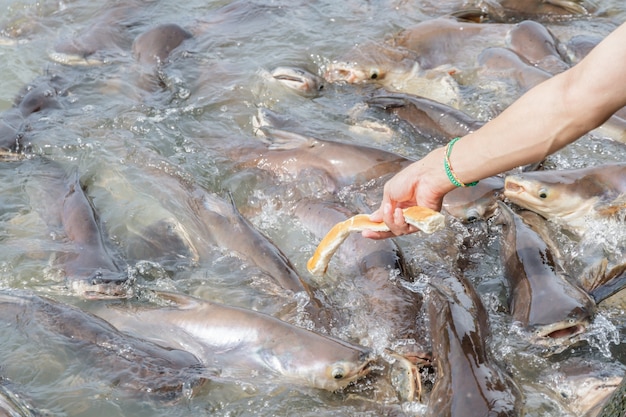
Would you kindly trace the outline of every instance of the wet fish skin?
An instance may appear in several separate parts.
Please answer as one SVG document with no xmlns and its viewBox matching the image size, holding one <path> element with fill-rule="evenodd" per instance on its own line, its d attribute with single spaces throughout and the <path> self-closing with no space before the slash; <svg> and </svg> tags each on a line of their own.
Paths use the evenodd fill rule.
<svg viewBox="0 0 626 417">
<path fill-rule="evenodd" d="M 586 218 L 609 218 L 624 208 L 625 204 L 623 200 L 626 193 L 626 163 L 613 163 L 586 168 L 563 170 L 540 171 L 509 175 L 505 179 L 505 186 L 504 195 L 512 202 L 522 207 L 536 212 L 549 220 L 553 221 L 581 234 L 589 227 Z"/>
<path fill-rule="evenodd" d="M 422 298 L 420 294 L 409 290 L 402 285 L 402 280 L 411 280 L 401 249 L 391 240 L 373 240 L 365 238 L 358 234 L 353 234 L 346 239 L 338 250 L 337 257 L 342 270 L 354 279 L 354 289 L 350 289 L 353 306 L 341 306 L 341 310 L 346 309 L 348 318 L 352 323 L 361 323 L 355 333 L 350 334 L 361 344 L 374 347 L 376 351 L 393 356 L 390 380 L 399 398 L 413 402 L 419 395 L 419 372 L 416 362 L 421 363 L 427 349 L 424 345 L 428 337 L 425 331 L 416 324 L 422 307 Z M 346 206 L 337 202 L 328 200 L 303 199 L 299 201 L 293 209 L 294 215 L 304 227 L 320 239 L 336 224 L 346 220 L 356 214 Z"/>
<path fill-rule="evenodd" d="M 413 339 L 417 341 L 421 339 L 415 328 L 415 321 L 421 306 L 421 297 L 416 293 L 411 292 L 389 278 L 393 268 L 400 271 L 399 279 L 410 280 L 401 250 L 393 241 L 387 240 L 376 241 L 364 238 L 359 234 L 354 234 L 346 239 L 338 250 L 337 254 L 341 267 L 357 277 L 362 295 L 370 312 L 380 320 L 375 324 L 379 325 L 384 321 L 388 324 L 384 327 L 390 331 L 390 337 L 397 339 Z M 320 239 L 336 224 L 347 219 L 355 214 L 345 206 L 333 201 L 304 199 L 297 203 L 293 210 L 296 217 L 310 232 Z"/>
<path fill-rule="evenodd" d="M 503 197 L 501 195 L 504 188 L 504 179 L 495 176 L 482 179 L 475 187 L 469 187 L 457 188 L 446 194 L 443 199 L 442 208 L 449 214 L 465 223 L 470 223 L 479 220 L 486 220 L 494 215 L 497 209 L 497 201 Z"/>
<path fill-rule="evenodd" d="M 532 20 L 527 20 L 517 24 L 509 32 L 506 37 L 507 46 L 514 51 L 526 59 L 529 63 L 553 74 L 561 72 L 569 68 L 563 57 L 559 51 L 559 40 L 542 24 Z"/>
<path fill-rule="evenodd" d="M 380 93 L 365 101 L 370 106 L 382 108 L 394 114 L 411 125 L 420 136 L 439 142 L 446 143 L 456 136 L 464 136 L 480 128 L 484 123 L 457 109 L 424 97 L 403 93 Z"/>
<path fill-rule="evenodd" d="M 550 78 L 552 74 L 540 68 L 533 66 L 514 51 L 507 48 L 499 47 L 490 47 L 483 50 L 478 57 L 478 63 L 482 74 L 501 76 L 508 80 L 514 80 L 519 88 L 521 93 Z"/>
<path fill-rule="evenodd" d="M 132 45 L 132 52 L 137 61 L 142 65 L 151 66 L 161 65 L 165 63 L 171 52 L 182 44 L 185 40 L 189 39 L 193 36 L 190 32 L 176 24 L 160 24 L 142 33 L 136 37 Z"/>
<path fill-rule="evenodd" d="M 490 330 L 487 312 L 470 281 L 461 274 L 454 273 L 449 276 L 438 276 L 431 279 L 433 288 L 430 293 L 429 306 L 429 317 L 432 331 L 434 360 L 437 371 L 435 383 L 431 392 L 426 413 L 426 417 L 464 417 L 470 415 L 477 417 L 483 416 L 516 417 L 523 414 L 523 397 L 519 388 L 512 380 L 493 360 L 489 351 Z"/>
<path fill-rule="evenodd" d="M 498 202 L 500 211 L 499 220 L 502 224 L 501 256 L 510 290 L 508 299 L 510 312 L 514 320 L 520 322 L 524 328 L 532 332 L 532 342 L 560 351 L 576 340 L 590 322 L 596 310 L 596 305 L 592 298 L 568 276 L 548 241 L 542 237 L 542 231 L 535 231 L 541 223 L 530 224 L 529 219 L 525 220 L 514 212 L 504 202 Z"/>
<path fill-rule="evenodd" d="M 272 77 L 283 85 L 299 94 L 309 97 L 317 97 L 325 89 L 325 80 L 321 77 L 301 68 L 286 66 L 278 66 L 271 71 L 270 73 Z"/>
<path fill-rule="evenodd" d="M 333 391 L 340 390 L 367 374 L 373 357 L 369 349 L 307 330 L 255 311 L 211 302 L 180 294 L 157 292 L 157 296 L 173 304 L 154 308 L 131 307 L 125 309 L 121 307 L 101 308 L 93 312 L 97 315 L 104 318 L 122 331 L 138 335 L 161 345 L 176 349 L 184 349 L 193 354 L 206 366 L 221 369 L 220 377 L 224 379 L 235 378 L 238 382 L 244 379 L 260 383 L 295 384 Z"/>
<path fill-rule="evenodd" d="M 86 27 L 76 36 L 70 39 L 62 39 L 58 41 L 49 55 L 53 61 L 67 65 L 78 65 L 83 66 L 100 65 L 106 62 L 112 54 L 122 54 L 131 47 L 132 39 L 128 30 L 133 24 L 138 24 L 136 14 L 140 9 L 140 2 L 131 1 L 122 3 L 103 9 L 96 20 Z"/>
<path fill-rule="evenodd" d="M 232 158 L 238 162 L 239 168 L 254 167 L 269 171 L 279 176 L 286 176 L 293 178 L 316 175 L 326 180 L 327 191 L 333 193 L 344 187 L 363 183 L 397 172 L 414 161 L 399 154 L 372 147 L 349 143 L 328 140 L 302 135 L 295 132 L 264 126 L 259 128 L 263 133 L 262 137 L 258 133 L 259 143 L 244 147 L 238 147 L 231 151 Z"/>
<path fill-rule="evenodd" d="M 118 264 L 105 244 L 93 207 L 83 191 L 78 174 L 75 169 L 68 175 L 58 163 L 50 160 L 43 160 L 37 168 L 44 172 L 37 173 L 36 185 L 30 191 L 32 202 L 37 202 L 36 209 L 51 229 L 61 229 L 63 234 L 74 244 L 74 250 L 60 255 L 56 262 L 62 267 L 68 285 L 73 291 L 88 297 L 125 297 L 130 289 L 128 275 Z"/>
<path fill-rule="evenodd" d="M 205 227 L 205 233 L 209 240 L 221 247 L 235 251 L 244 259 L 266 271 L 281 287 L 290 291 L 297 292 L 309 290 L 307 286 L 287 257 L 268 237 L 263 234 L 247 219 L 238 210 L 231 196 L 226 200 L 216 194 L 207 192 L 195 186 L 189 197 L 190 205 L 202 223 Z"/>
<path fill-rule="evenodd" d="M 148 394 L 170 400 L 182 395 L 184 387 L 204 384 L 215 372 L 201 365 L 197 359 L 186 351 L 167 348 L 120 332 L 105 321 L 78 308 L 41 296 L 29 291 L 11 289 L 0 291 L 0 321 L 23 327 L 25 322 L 30 326 L 37 325 L 64 338 L 67 345 L 76 349 L 76 357 L 86 360 L 91 367 L 99 367 L 104 370 L 103 375 L 112 375 L 113 379 L 110 383 L 132 392 Z"/>
</svg>

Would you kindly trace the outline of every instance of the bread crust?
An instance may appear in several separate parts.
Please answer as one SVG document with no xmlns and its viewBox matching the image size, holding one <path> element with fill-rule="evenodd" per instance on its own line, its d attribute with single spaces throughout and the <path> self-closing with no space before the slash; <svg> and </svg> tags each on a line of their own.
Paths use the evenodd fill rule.
<svg viewBox="0 0 626 417">
<path fill-rule="evenodd" d="M 331 229 L 321 241 L 313 255 L 307 262 L 307 268 L 310 273 L 314 275 L 320 276 L 325 273 L 331 258 L 345 239 L 353 232 L 361 232 L 365 230 L 378 231 L 391 231 L 384 222 L 374 222 L 369 219 L 369 215 L 363 214 L 358 214 L 350 218 L 333 226 Z M 403 210 L 405 221 L 426 233 L 432 233 L 443 228 L 445 221 L 445 217 L 441 213 L 425 207 L 419 206 L 413 206 Z"/>
</svg>

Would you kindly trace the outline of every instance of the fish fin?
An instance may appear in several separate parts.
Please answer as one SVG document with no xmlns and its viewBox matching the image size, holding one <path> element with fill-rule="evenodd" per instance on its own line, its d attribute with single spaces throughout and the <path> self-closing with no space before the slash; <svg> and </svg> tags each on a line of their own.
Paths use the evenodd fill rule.
<svg viewBox="0 0 626 417">
<path fill-rule="evenodd" d="M 386 109 L 401 107 L 406 106 L 406 100 L 402 96 L 384 95 L 378 95 L 380 96 L 375 96 L 367 100 L 367 104 L 370 106 Z"/>
<path fill-rule="evenodd" d="M 258 128 L 264 135 L 259 137 L 263 142 L 267 144 L 270 150 L 286 150 L 307 147 L 313 147 L 317 141 L 314 139 L 296 133 L 264 126 Z"/>
<path fill-rule="evenodd" d="M 202 206 L 207 210 L 218 214 L 223 217 L 227 219 L 232 218 L 233 216 L 239 214 L 237 210 L 231 195 L 229 194 L 230 205 L 228 200 L 226 200 L 217 194 L 208 192 L 200 191 L 201 196 L 200 194 L 199 198 L 202 203 Z"/>
<path fill-rule="evenodd" d="M 587 268 L 580 278 L 580 283 L 585 291 L 589 293 L 606 282 L 605 278 L 606 272 L 608 265 L 608 260 L 604 258 Z"/>
<path fill-rule="evenodd" d="M 601 284 L 596 286 L 590 293 L 597 305 L 598 304 L 608 298 L 624 289 L 626 286 L 626 262 L 615 266 L 603 274 L 603 279 Z"/>
</svg>

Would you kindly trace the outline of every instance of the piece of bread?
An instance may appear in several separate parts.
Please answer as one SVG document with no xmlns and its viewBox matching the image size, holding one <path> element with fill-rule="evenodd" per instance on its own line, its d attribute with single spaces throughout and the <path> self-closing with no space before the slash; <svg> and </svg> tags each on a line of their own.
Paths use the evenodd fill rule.
<svg viewBox="0 0 626 417">
<path fill-rule="evenodd" d="M 322 275 L 325 273 L 330 260 L 343 241 L 353 232 L 360 232 L 364 230 L 381 231 L 390 231 L 384 222 L 374 222 L 370 220 L 368 215 L 362 214 L 358 214 L 342 222 L 336 224 L 326 235 L 319 244 L 315 252 L 307 263 L 307 268 L 309 272 L 315 275 Z M 445 216 L 440 213 L 425 207 L 417 206 L 413 206 L 403 210 L 403 212 L 406 222 L 416 227 L 426 233 L 432 233 L 441 229 L 444 225 Z"/>
</svg>

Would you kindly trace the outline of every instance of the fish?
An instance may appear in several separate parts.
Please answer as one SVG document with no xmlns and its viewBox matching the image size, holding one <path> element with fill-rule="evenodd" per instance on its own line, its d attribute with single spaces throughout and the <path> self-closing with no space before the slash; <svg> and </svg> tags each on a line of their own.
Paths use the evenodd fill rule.
<svg viewBox="0 0 626 417">
<path fill-rule="evenodd" d="M 446 143 L 455 137 L 464 136 L 479 129 L 484 123 L 457 109 L 427 98 L 404 93 L 379 93 L 365 101 L 370 106 L 384 109 L 411 125 L 418 135 L 438 143 Z"/>
<path fill-rule="evenodd" d="M 189 39 L 193 36 L 190 32 L 176 24 L 161 24 L 147 30 L 136 37 L 132 45 L 132 53 L 136 60 L 142 65 L 153 67 L 164 64 L 172 51 L 180 46 L 185 40 Z"/>
<path fill-rule="evenodd" d="M 58 97 L 64 95 L 67 82 L 64 78 L 56 75 L 47 75 L 37 79 L 20 89 L 14 100 L 13 107 L 4 111 L 0 116 L 0 149 L 8 152 L 23 153 L 31 147 L 28 138 L 29 132 L 32 128 L 31 124 L 35 118 L 43 118 L 53 111 L 64 108 Z"/>
<path fill-rule="evenodd" d="M 212 262 L 218 252 L 223 251 L 235 256 L 245 263 L 259 268 L 272 286 L 271 291 L 307 297 L 303 309 L 315 323 L 326 328 L 328 314 L 312 287 L 300 275 L 284 253 L 240 212 L 229 194 L 225 198 L 175 174 L 173 168 L 164 162 L 144 154 L 142 163 L 150 162 L 145 166 L 126 167 L 125 172 L 115 169 L 105 170 L 93 178 L 88 191 L 95 197 L 95 204 L 102 212 L 111 233 L 117 237 L 128 261 L 137 263 L 145 261 L 156 262 L 174 277 L 181 268 L 197 268 Z M 153 168 L 161 163 L 162 168 Z"/>
<path fill-rule="evenodd" d="M 435 381 L 428 400 L 425 417 L 457 417 L 465 416 L 469 413 L 473 416 L 516 416 L 523 415 L 523 395 L 519 387 L 507 373 L 495 362 L 489 349 L 491 333 L 487 311 L 470 281 L 461 272 L 451 272 L 447 275 L 442 274 L 431 277 L 428 304 L 428 310 L 432 336 L 432 353 L 436 370 Z"/>
<path fill-rule="evenodd" d="M 111 62 L 112 58 L 119 58 L 125 55 L 132 45 L 132 38 L 129 28 L 138 23 L 136 15 L 140 8 L 139 2 L 132 1 L 109 6 L 98 14 L 96 19 L 91 21 L 75 36 L 69 39 L 59 39 L 52 50 L 47 54 L 52 61 L 65 65 L 74 66 L 95 66 Z"/>
<path fill-rule="evenodd" d="M 451 74 L 456 70 L 449 68 L 424 69 L 419 66 L 417 54 L 411 51 L 382 43 L 368 42 L 357 46 L 345 54 L 339 59 L 333 61 L 326 66 L 323 77 L 328 83 L 371 84 L 393 92 L 400 92 L 413 94 L 425 97 L 457 108 L 460 101 L 460 89 L 458 83 Z"/>
<path fill-rule="evenodd" d="M 240 213 L 231 197 L 227 201 L 214 193 L 209 193 L 199 187 L 194 187 L 190 194 L 189 203 L 200 222 L 203 238 L 216 244 L 220 247 L 229 249 L 236 252 L 241 259 L 257 266 L 267 273 L 270 277 L 281 289 L 289 291 L 293 294 L 301 294 L 307 297 L 303 309 L 316 326 L 323 328 L 327 328 L 332 319 L 332 314 L 318 297 L 314 288 L 302 278 L 287 256 L 265 235 Z"/>
<path fill-rule="evenodd" d="M 469 223 L 480 220 L 486 220 L 492 217 L 495 213 L 498 207 L 497 202 L 502 198 L 502 194 L 504 187 L 504 179 L 497 176 L 493 176 L 480 180 L 477 186 L 457 188 L 447 193 L 443 198 L 442 207 L 445 212 L 465 223 Z"/>
<path fill-rule="evenodd" d="M 133 334 L 169 348 L 186 350 L 191 353 L 210 369 L 220 369 L 219 379 L 261 383 L 294 384 L 331 391 L 338 391 L 353 383 L 366 375 L 374 358 L 370 349 L 293 325 L 268 315 L 253 310 L 216 303 L 177 293 L 156 292 L 155 296 L 168 304 L 152 307 L 114 305 L 98 306 L 92 312 L 108 321 L 121 331 Z"/>
<path fill-rule="evenodd" d="M 131 281 L 120 260 L 116 258 L 106 244 L 94 208 L 83 191 L 77 169 L 73 169 L 67 174 L 62 166 L 54 161 L 43 158 L 38 167 L 41 171 L 32 176 L 27 189 L 33 206 L 53 232 L 61 231 L 61 236 L 72 243 L 66 253 L 59 253 L 55 262 L 62 271 L 69 289 L 86 297 L 124 297 L 129 294 Z"/>
<path fill-rule="evenodd" d="M 517 53 L 509 48 L 499 47 L 490 47 L 483 50 L 478 56 L 477 60 L 479 67 L 479 72 L 482 76 L 499 77 L 503 78 L 507 82 L 514 82 L 519 91 L 518 95 L 530 89 L 540 83 L 552 77 L 552 74 L 542 69 L 532 65 Z"/>
<path fill-rule="evenodd" d="M 548 170 L 514 174 L 506 176 L 505 181 L 504 196 L 513 203 L 536 213 L 582 236 L 590 226 L 589 220 L 594 220 L 614 218 L 626 208 L 626 163 L 610 163 L 590 167 L 564 170 Z"/>
<path fill-rule="evenodd" d="M 417 366 L 413 363 L 422 361 L 426 357 L 424 344 L 425 336 L 418 328 L 417 321 L 422 305 L 422 296 L 403 286 L 401 280 L 410 281 L 409 269 L 405 263 L 401 249 L 391 240 L 373 240 L 365 238 L 358 234 L 353 234 L 347 238 L 338 250 L 338 264 L 341 269 L 354 278 L 354 283 L 348 287 L 351 294 L 352 306 L 341 306 L 341 310 L 348 309 L 351 320 L 361 324 L 353 335 L 362 345 L 375 347 L 380 353 L 393 351 L 393 357 L 397 363 L 396 370 L 399 374 L 398 395 L 405 400 L 414 400 L 419 394 L 419 379 Z M 323 200 L 303 199 L 294 206 L 293 212 L 298 221 L 319 240 L 337 223 L 346 220 L 355 214 L 346 206 L 333 201 Z M 344 276 L 343 281 L 349 279 Z"/>
<path fill-rule="evenodd" d="M 626 408 L 626 378 L 622 378 L 621 382 L 616 388 L 609 398 L 607 398 L 601 408 L 595 416 L 598 417 L 619 417 L 624 415 L 624 411 Z"/>
<path fill-rule="evenodd" d="M 279 177 L 285 177 L 291 179 L 302 177 L 310 178 L 315 175 L 322 178 L 327 192 L 333 193 L 344 187 L 360 184 L 392 174 L 411 164 L 413 160 L 396 153 L 373 147 L 351 143 L 329 140 L 308 136 L 292 131 L 273 126 L 271 119 L 264 115 L 269 112 L 259 109 L 261 122 L 256 122 L 258 143 L 238 146 L 230 151 L 232 159 L 236 161 L 238 168 L 256 168 L 268 171 Z"/>
<path fill-rule="evenodd" d="M 574 282 L 565 270 L 559 259 L 557 250 L 546 231 L 540 228 L 545 224 L 539 216 L 531 212 L 524 217 L 517 214 L 504 202 L 498 202 L 499 210 L 498 222 L 502 224 L 502 234 L 500 254 L 504 268 L 504 274 L 509 286 L 508 303 L 511 317 L 530 333 L 530 342 L 546 348 L 548 352 L 558 353 L 580 339 L 596 312 L 596 304 L 590 295 Z"/>
<path fill-rule="evenodd" d="M 110 384 L 130 393 L 141 394 L 169 401 L 182 398 L 185 390 L 202 386 L 215 374 L 215 370 L 202 365 L 193 355 L 185 351 L 164 347 L 119 331 L 106 321 L 79 308 L 39 295 L 32 291 L 12 289 L 0 290 L 0 320 L 5 327 L 13 326 L 27 334 L 35 329 L 41 329 L 54 337 L 48 337 L 48 344 L 60 343 L 65 349 L 69 349 L 73 353 L 68 355 L 71 359 L 85 361 L 91 369 L 101 369 L 98 375 L 111 378 Z M 40 348 L 45 351 L 46 345 Z"/>
<path fill-rule="evenodd" d="M 4 111 L 0 116 L 0 150 L 6 153 L 20 153 L 25 149 L 24 136 L 26 135 L 27 125 L 24 117 L 20 109 L 12 108 Z"/>
<path fill-rule="evenodd" d="M 270 76 L 275 80 L 288 89 L 307 97 L 317 97 L 324 91 L 325 85 L 325 79 L 302 68 L 287 66 L 279 66 L 270 71 Z"/>
<path fill-rule="evenodd" d="M 538 22 L 531 20 L 526 20 L 515 25 L 507 34 L 506 39 L 506 43 L 509 48 L 527 60 L 530 64 L 538 67 L 552 74 L 558 73 L 567 69 L 571 66 L 565 61 L 565 57 L 560 52 L 560 45 L 559 41 L 549 30 L 546 26 Z"/>
<path fill-rule="evenodd" d="M 553 366 L 547 367 L 535 381 L 540 390 L 547 388 L 546 394 L 554 396 L 557 401 L 562 404 L 563 409 L 569 411 L 573 416 L 596 417 L 602 407 L 618 387 L 623 379 L 624 370 L 611 363 L 573 356 L 558 362 Z"/>
</svg>

